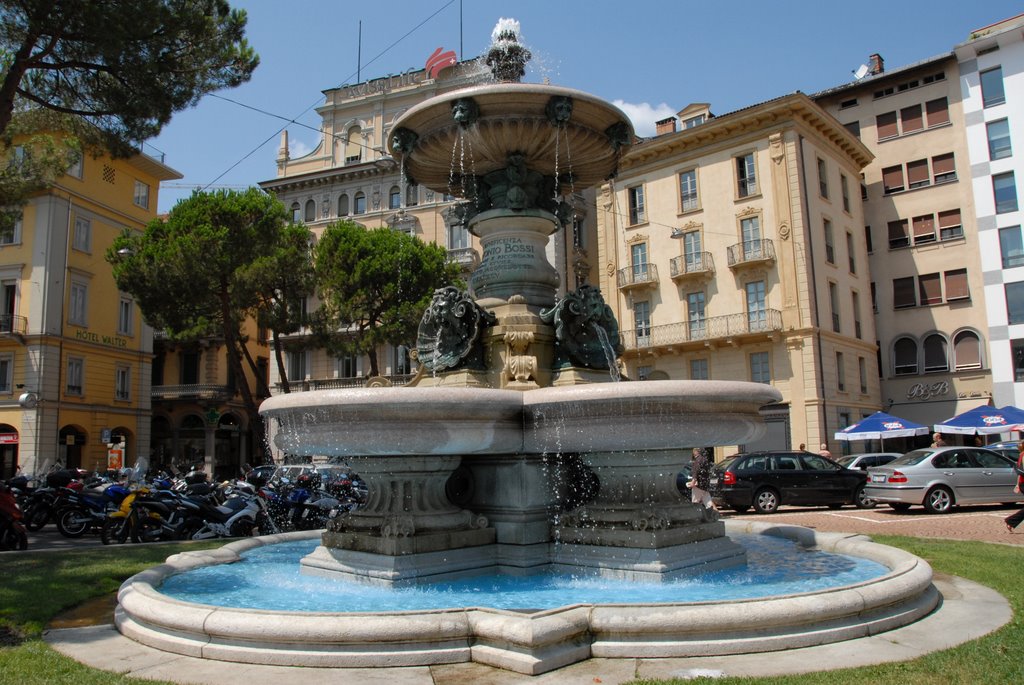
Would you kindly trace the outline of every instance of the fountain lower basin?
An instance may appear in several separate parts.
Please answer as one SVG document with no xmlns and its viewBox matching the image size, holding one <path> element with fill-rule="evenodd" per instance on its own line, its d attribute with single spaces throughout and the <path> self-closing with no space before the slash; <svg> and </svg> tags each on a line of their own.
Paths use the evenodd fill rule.
<svg viewBox="0 0 1024 685">
<path fill-rule="evenodd" d="M 124 635 L 155 648 L 184 655 L 228 661 L 281 665 L 347 667 L 409 666 L 473 661 L 528 674 L 538 674 L 592 657 L 621 658 L 702 656 L 772 651 L 830 643 L 883 632 L 917 621 L 935 608 L 939 599 L 928 563 L 910 554 L 872 542 L 865 536 L 817 532 L 804 528 L 729 520 L 726 530 L 787 537 L 806 547 L 874 560 L 890 570 L 874 580 L 819 592 L 734 601 L 655 604 L 579 604 L 529 613 L 476 607 L 389 613 L 305 613 L 225 608 L 178 601 L 157 591 L 164 578 L 195 567 L 236 561 L 239 553 L 254 547 L 312 534 L 302 533 L 243 540 L 215 550 L 174 555 L 162 565 L 133 576 L 121 588 L 115 623 Z"/>
</svg>

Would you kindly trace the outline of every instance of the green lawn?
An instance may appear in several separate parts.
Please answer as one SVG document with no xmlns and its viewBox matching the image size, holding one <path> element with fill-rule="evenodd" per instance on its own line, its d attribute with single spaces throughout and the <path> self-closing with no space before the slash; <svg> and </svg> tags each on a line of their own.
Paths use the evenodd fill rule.
<svg viewBox="0 0 1024 685">
<path fill-rule="evenodd" d="M 50 649 L 40 638 L 45 625 L 53 618 L 90 599 L 113 593 L 124 579 L 180 550 L 215 546 L 219 543 L 182 543 L 178 545 L 128 545 L 66 552 L 5 554 L 0 560 L 4 580 L 0 581 L 0 671 L 0 684 L 55 684 L 80 685 L 143 682 L 88 668 Z M 901 548 L 926 559 L 937 572 L 964 577 L 997 590 L 1010 601 L 1015 619 L 995 633 L 950 650 L 935 653 L 910 662 L 772 679 L 728 678 L 675 681 L 633 681 L 634 685 L 704 682 L 720 684 L 759 683 L 769 684 L 824 683 L 877 685 L 883 683 L 942 685 L 1024 683 L 1024 582 L 1024 551 L 1017 547 L 974 542 L 950 542 L 901 537 L 874 536 L 875 541 Z"/>
</svg>

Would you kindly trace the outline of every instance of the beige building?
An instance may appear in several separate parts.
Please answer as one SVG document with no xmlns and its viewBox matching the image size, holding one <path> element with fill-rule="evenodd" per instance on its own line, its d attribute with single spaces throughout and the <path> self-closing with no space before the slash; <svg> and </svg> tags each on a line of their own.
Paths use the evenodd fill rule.
<svg viewBox="0 0 1024 685">
<path fill-rule="evenodd" d="M 293 221 L 306 223 L 317 235 L 329 223 L 348 218 L 368 228 L 387 226 L 447 248 L 450 259 L 462 264 L 467 274 L 480 263 L 479 241 L 468 232 L 453 195 L 439 194 L 410 182 L 387 150 L 387 141 L 396 119 L 411 107 L 434 95 L 483 82 L 486 78 L 478 61 L 465 61 L 440 70 L 418 70 L 325 91 L 325 102 L 317 110 L 322 118 L 322 137 L 317 147 L 304 157 L 290 158 L 287 133 L 283 133 L 277 159 L 277 178 L 259 183 L 262 188 L 274 194 L 290 209 Z M 325 351 L 304 345 L 308 330 L 283 338 L 288 377 L 292 391 L 361 385 L 368 381 L 369 361 L 358 357 L 330 357 Z M 552 237 L 547 258 L 563 276 L 562 292 L 585 282 L 594 282 L 596 272 L 588 248 L 594 240 L 594 221 L 582 194 L 574 198 L 577 207 L 576 220 L 571 229 Z M 381 374 L 394 384 L 404 384 L 417 370 L 407 347 L 401 346 L 378 351 Z M 471 151 L 453 155 L 453 173 L 472 173 Z M 280 391 L 280 380 L 276 365 L 271 365 L 271 389 Z M 318 304 L 312 298 L 305 306 L 312 312 Z"/>
<path fill-rule="evenodd" d="M 864 227 L 856 242 L 867 245 L 872 278 L 870 304 L 874 310 L 878 342 L 882 408 L 897 416 L 931 426 L 970 408 L 989 402 L 992 394 L 991 365 L 977 225 L 957 59 L 950 53 L 887 72 L 880 56 L 872 55 L 866 77 L 815 95 L 813 99 L 849 129 L 873 154 L 875 159 L 864 168 L 860 191 L 864 198 Z"/>
<path fill-rule="evenodd" d="M 717 117 L 704 105 L 691 105 L 679 113 L 680 131 L 674 118 L 660 122 L 657 137 L 637 143 L 623 159 L 618 177 L 598 194 L 596 211 L 599 236 L 600 287 L 619 320 L 625 348 L 624 369 L 630 378 L 742 380 L 770 383 L 783 393 L 784 403 L 763 410 L 770 430 L 758 444 L 736 447 L 783 449 L 830 443 L 834 431 L 879 408 L 880 391 L 859 178 L 873 157 L 866 147 L 805 95 L 797 93 Z"/>
</svg>

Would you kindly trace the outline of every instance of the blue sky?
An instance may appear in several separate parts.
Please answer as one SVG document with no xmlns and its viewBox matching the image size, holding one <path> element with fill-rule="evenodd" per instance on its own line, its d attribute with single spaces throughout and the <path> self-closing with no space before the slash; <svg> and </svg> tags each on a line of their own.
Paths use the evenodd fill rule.
<svg viewBox="0 0 1024 685">
<path fill-rule="evenodd" d="M 524 81 L 542 81 L 586 91 L 614 102 L 633 118 L 638 134 L 651 135 L 654 121 L 669 116 L 693 102 L 709 102 L 713 113 L 721 114 L 797 90 L 811 93 L 853 80 L 853 71 L 877 51 L 889 70 L 949 51 L 973 30 L 1024 12 L 1020 0 L 860 0 L 840 3 L 833 0 L 799 0 L 710 2 L 689 0 L 515 0 L 392 0 L 376 3 L 329 0 L 230 0 L 232 6 L 248 11 L 247 36 L 262 59 L 250 83 L 203 98 L 194 108 L 177 113 L 158 138 L 148 141 L 184 179 L 161 187 L 159 209 L 163 213 L 197 187 L 245 187 L 273 178 L 281 128 L 288 127 L 293 155 L 303 154 L 317 144 L 320 119 L 314 109 L 323 102 L 322 90 L 420 67 L 437 47 L 456 51 L 465 60 L 484 54 L 499 17 L 519 20 L 523 39 L 534 55 Z"/>
</svg>

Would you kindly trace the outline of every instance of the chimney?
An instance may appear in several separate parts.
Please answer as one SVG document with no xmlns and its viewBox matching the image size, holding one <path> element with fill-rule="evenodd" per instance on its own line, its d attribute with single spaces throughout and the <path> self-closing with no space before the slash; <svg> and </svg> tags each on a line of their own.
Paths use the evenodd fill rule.
<svg viewBox="0 0 1024 685">
<path fill-rule="evenodd" d="M 877 53 L 874 53 L 869 56 L 869 74 L 874 75 L 880 74 L 884 72 L 884 61 L 881 55 Z"/>
<path fill-rule="evenodd" d="M 672 133 L 676 132 L 676 116 L 671 116 L 656 122 L 656 136 Z"/>
</svg>

